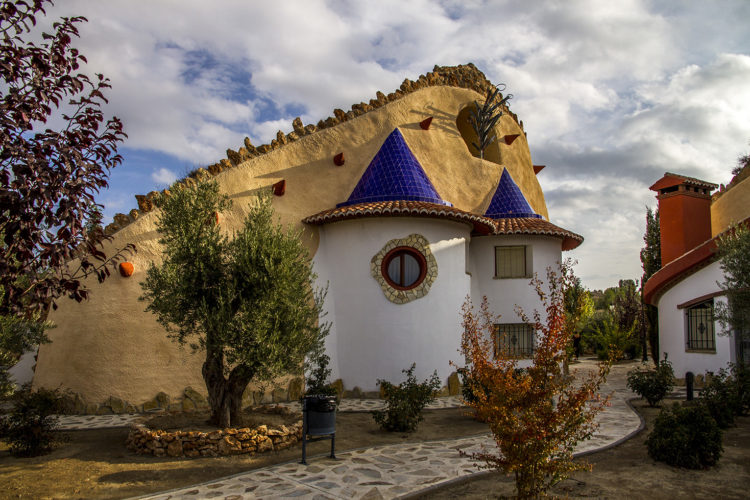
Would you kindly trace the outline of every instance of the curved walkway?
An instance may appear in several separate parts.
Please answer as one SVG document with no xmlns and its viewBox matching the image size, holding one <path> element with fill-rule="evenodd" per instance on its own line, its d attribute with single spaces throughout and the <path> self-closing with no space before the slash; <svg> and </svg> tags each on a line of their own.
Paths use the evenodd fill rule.
<svg viewBox="0 0 750 500">
<path fill-rule="evenodd" d="M 291 462 L 271 466 L 193 486 L 142 497 L 161 500 L 176 499 L 216 498 L 236 500 L 247 498 L 362 499 L 393 498 L 408 495 L 479 472 L 474 461 L 459 454 L 458 450 L 469 452 L 480 450 L 482 446 L 494 447 L 494 440 L 487 434 L 473 437 L 398 445 L 389 445 L 337 453 L 336 461 L 325 456 L 308 458 L 308 465 Z M 625 375 L 636 363 L 614 366 L 602 393 L 611 395 L 611 405 L 596 417 L 599 427 L 592 439 L 578 444 L 575 455 L 583 455 L 614 446 L 638 432 L 642 427 L 642 420 L 627 402 L 635 395 L 625 387 Z M 344 400 L 340 411 L 370 411 L 378 406 L 378 400 Z M 104 426 L 105 417 L 67 417 L 66 428 L 73 428 L 75 418 L 87 428 Z M 433 407 L 442 408 L 460 405 L 460 399 L 453 397 L 440 399 Z M 573 366 L 574 370 L 594 368 L 594 361 L 587 360 Z M 138 416 L 120 416 L 119 423 L 129 422 Z"/>
</svg>

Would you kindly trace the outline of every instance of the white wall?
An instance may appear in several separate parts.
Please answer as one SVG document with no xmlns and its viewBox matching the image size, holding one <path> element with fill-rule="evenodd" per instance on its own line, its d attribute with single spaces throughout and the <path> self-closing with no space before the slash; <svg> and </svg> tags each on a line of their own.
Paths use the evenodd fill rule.
<svg viewBox="0 0 750 500">
<path fill-rule="evenodd" d="M 470 278 L 465 272 L 465 239 L 469 237 L 470 226 L 450 221 L 419 218 L 389 217 L 352 220 L 333 223 L 320 227 L 320 245 L 315 262 L 319 278 L 330 282 L 327 306 L 335 330 L 328 342 L 328 352 L 333 360 L 333 378 L 342 378 L 347 389 L 356 386 L 365 391 L 377 390 L 376 381 L 379 377 L 397 383 L 403 380 L 402 370 L 417 362 L 416 375 L 421 381 L 436 369 L 444 385 L 452 370 L 448 361 L 458 360 L 461 329 L 460 308 L 470 289 Z M 438 275 L 426 296 L 401 305 L 386 300 L 380 285 L 370 274 L 370 261 L 388 241 L 405 237 L 415 233 L 420 234 L 428 240 L 438 268 Z"/>
<path fill-rule="evenodd" d="M 470 263 L 472 282 L 472 299 L 476 306 L 481 302 L 482 296 L 486 295 L 492 311 L 502 315 L 501 321 L 509 323 L 522 322 L 515 310 L 516 305 L 521 306 L 530 317 L 535 309 L 540 309 L 538 296 L 532 286 L 529 285 L 531 278 L 503 279 L 495 279 L 495 246 L 528 246 L 532 254 L 532 268 L 529 274 L 537 273 L 539 277 L 545 281 L 547 268 L 551 266 L 556 267 L 561 260 L 561 240 L 557 238 L 534 236 L 511 235 L 507 236 L 490 236 L 474 237 L 471 244 Z"/>
<path fill-rule="evenodd" d="M 483 295 L 488 298 L 490 309 L 493 313 L 501 315 L 500 321 L 504 323 L 518 323 L 523 322 L 516 311 L 516 306 L 521 307 L 528 317 L 533 318 L 534 310 L 539 310 L 544 321 L 546 314 L 535 290 L 530 284 L 531 278 L 495 279 L 495 246 L 527 246 L 527 252 L 531 252 L 531 259 L 526 261 L 531 263 L 531 269 L 526 271 L 532 276 L 535 272 L 545 283 L 547 267 L 556 268 L 561 259 L 561 240 L 557 238 L 523 235 L 473 237 L 471 245 L 469 266 L 471 270 L 472 286 L 472 300 L 476 308 L 480 305 Z M 531 360 L 521 360 L 518 366 L 527 366 L 531 364 Z"/>
<path fill-rule="evenodd" d="M 683 378 L 688 370 L 696 374 L 702 374 L 708 371 L 716 372 L 721 368 L 725 368 L 727 363 L 734 360 L 734 337 L 721 334 L 722 329 L 718 322 L 715 323 L 716 353 L 706 353 L 686 352 L 686 322 L 685 309 L 678 309 L 677 305 L 720 290 L 717 282 L 724 279 L 717 261 L 682 280 L 662 295 L 657 304 L 659 311 L 659 343 L 662 360 L 665 352 L 673 366 L 676 377 Z M 714 297 L 715 304 L 726 299 L 722 296 Z"/>
</svg>

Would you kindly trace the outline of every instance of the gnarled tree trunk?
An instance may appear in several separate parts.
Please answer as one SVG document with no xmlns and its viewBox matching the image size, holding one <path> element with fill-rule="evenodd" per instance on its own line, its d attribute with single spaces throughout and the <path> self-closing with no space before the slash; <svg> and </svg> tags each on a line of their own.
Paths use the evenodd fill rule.
<svg viewBox="0 0 750 500">
<path fill-rule="evenodd" d="M 241 410 L 243 393 L 248 384 L 252 379 L 254 372 L 248 367 L 244 365 L 237 366 L 230 373 L 228 378 L 224 376 L 225 365 L 223 352 L 218 349 L 207 348 L 206 360 L 203 365 L 202 372 L 208 392 L 208 398 L 211 409 L 210 424 L 224 428 L 242 425 L 242 414 Z"/>
</svg>

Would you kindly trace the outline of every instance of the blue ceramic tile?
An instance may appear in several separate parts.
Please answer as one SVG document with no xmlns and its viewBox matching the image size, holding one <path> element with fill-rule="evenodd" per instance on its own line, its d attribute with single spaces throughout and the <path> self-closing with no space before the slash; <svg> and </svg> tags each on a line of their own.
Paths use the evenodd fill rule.
<svg viewBox="0 0 750 500">
<path fill-rule="evenodd" d="M 337 207 L 346 206 L 361 203 L 379 201 L 420 201 L 452 206 L 452 204 L 441 199 L 421 166 L 409 148 L 399 130 L 395 129 L 387 138 L 363 174 L 347 201 L 338 204 Z"/>
<path fill-rule="evenodd" d="M 535 213 L 512 178 L 507 169 L 505 169 L 487 210 L 485 216 L 493 219 L 529 217 L 530 218 L 541 218 L 541 216 Z"/>
</svg>

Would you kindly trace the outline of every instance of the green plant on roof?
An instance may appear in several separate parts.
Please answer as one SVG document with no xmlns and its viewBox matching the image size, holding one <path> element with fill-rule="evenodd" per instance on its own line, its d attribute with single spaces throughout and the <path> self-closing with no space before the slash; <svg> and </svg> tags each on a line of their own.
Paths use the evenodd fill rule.
<svg viewBox="0 0 750 500">
<path fill-rule="evenodd" d="M 501 107 L 506 106 L 508 101 L 514 96 L 510 93 L 503 97 L 501 93 L 506 88 L 504 84 L 501 84 L 496 87 L 489 87 L 484 103 L 481 107 L 478 102 L 474 100 L 475 109 L 471 110 L 469 121 L 477 135 L 478 143 L 471 142 L 479 153 L 479 157 L 483 159 L 485 150 L 496 138 L 494 128 L 500 118 L 503 114 Z"/>
</svg>

